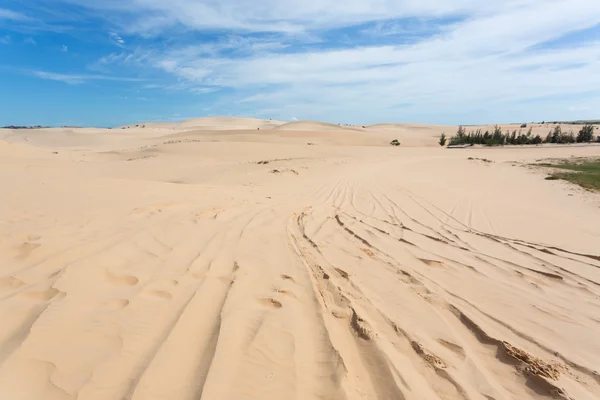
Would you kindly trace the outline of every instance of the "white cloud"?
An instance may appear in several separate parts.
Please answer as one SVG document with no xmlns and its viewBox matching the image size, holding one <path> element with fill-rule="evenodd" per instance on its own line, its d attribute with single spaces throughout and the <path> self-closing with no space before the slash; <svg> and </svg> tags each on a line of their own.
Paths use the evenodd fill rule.
<svg viewBox="0 0 600 400">
<path fill-rule="evenodd" d="M 120 35 L 113 31 L 111 31 L 110 30 L 109 35 L 116 45 L 120 47 L 124 47 L 125 42 Z"/>
<path fill-rule="evenodd" d="M 24 14 L 17 12 L 6 9 L 0 8 L 0 20 L 5 19 L 5 20 L 22 21 L 27 21 L 32 20 Z"/>
<path fill-rule="evenodd" d="M 221 48 L 214 45 L 187 46 L 154 54 L 148 59 L 152 65 L 182 80 L 196 84 L 235 89 L 235 98 L 250 107 L 298 109 L 313 115 L 320 109 L 324 117 L 334 112 L 356 115 L 402 116 L 405 112 L 423 116 L 436 110 L 447 113 L 472 111 L 486 106 L 495 107 L 529 99 L 582 93 L 600 87 L 600 43 L 576 44 L 559 49 L 531 51 L 531 47 L 580 29 L 594 26 L 600 18 L 600 5 L 582 0 L 545 2 L 523 0 L 520 8 L 508 7 L 457 23 L 439 35 L 408 45 L 367 46 L 350 48 L 300 51 L 283 54 L 275 49 L 261 52 L 254 50 L 233 57 L 221 53 Z"/>
<path fill-rule="evenodd" d="M 24 43 L 27 44 L 33 45 L 37 45 L 37 42 L 31 37 L 27 37 L 29 38 L 24 39 Z"/>
<path fill-rule="evenodd" d="M 61 48 L 61 52 L 67 53 L 68 51 L 68 46 L 64 45 L 62 45 Z"/>
<path fill-rule="evenodd" d="M 171 77 L 177 83 L 156 86 L 200 92 L 226 88 L 228 102 L 250 110 L 269 110 L 283 115 L 326 119 L 330 116 L 339 117 L 401 120 L 407 116 L 464 115 L 482 117 L 545 111 L 532 104 L 540 99 L 555 97 L 555 105 L 568 103 L 573 96 L 587 96 L 594 105 L 594 89 L 600 94 L 600 42 L 573 42 L 559 48 L 544 50 L 544 43 L 596 26 L 600 20 L 600 2 L 587 0 L 353 0 L 349 2 L 334 0 L 259 0 L 252 2 L 237 0 L 110 0 L 99 2 L 64 0 L 101 11 L 120 33 L 146 36 L 163 35 L 159 45 L 111 54 L 98 61 L 104 67 L 152 67 Z M 227 32 L 221 39 L 191 44 L 186 33 L 207 30 L 211 38 L 215 31 Z M 339 26 L 364 41 L 340 41 Z M 121 38 L 114 30 L 109 34 L 117 46 Z"/>
<path fill-rule="evenodd" d="M 11 44 L 12 42 L 11 37 L 9 35 L 5 35 L 5 36 L 0 37 L 0 44 L 7 45 Z"/>
<path fill-rule="evenodd" d="M 520 7 L 535 0 L 505 0 L 500 5 L 493 2 L 478 0 L 354 0 L 350 2 L 341 2 L 337 0 L 261 0 L 252 2 L 239 0 L 207 0 L 200 2 L 196 0 L 134 0 L 91 2 L 84 0 L 65 0 L 83 6 L 133 16 L 133 20 L 128 20 L 123 26 L 126 31 L 151 34 L 171 26 L 183 26 L 194 29 L 209 29 L 213 28 L 263 32 L 296 32 L 312 29 L 318 29 L 352 25 L 373 21 L 413 17 L 424 17 L 429 18 L 476 13 L 481 15 L 499 8 Z"/>
<path fill-rule="evenodd" d="M 72 85 L 82 84 L 92 80 L 106 80 L 113 81 L 136 82 L 140 82 L 144 79 L 123 77 L 85 74 L 64 74 L 35 70 L 25 72 L 42 79 L 57 81 Z"/>
</svg>

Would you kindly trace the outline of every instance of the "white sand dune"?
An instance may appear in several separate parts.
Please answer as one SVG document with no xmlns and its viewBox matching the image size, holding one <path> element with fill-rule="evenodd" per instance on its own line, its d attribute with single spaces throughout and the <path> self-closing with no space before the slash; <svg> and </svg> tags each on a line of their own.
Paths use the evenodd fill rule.
<svg viewBox="0 0 600 400">
<path fill-rule="evenodd" d="M 196 129 L 217 130 L 230 130 L 237 129 L 241 130 L 248 129 L 272 129 L 283 124 L 283 122 L 270 120 L 262 120 L 250 118 L 215 117 L 211 118 L 204 118 L 194 119 L 182 122 L 179 127 L 183 129 L 187 129 L 192 128 Z"/>
<path fill-rule="evenodd" d="M 217 117 L 201 118 L 191 119 L 181 122 L 148 122 L 121 126 L 114 129 L 126 129 L 124 130 L 135 129 L 168 130 L 191 130 L 195 129 L 212 130 L 255 130 L 259 129 L 266 130 L 273 129 L 285 123 L 284 122 L 271 120 L 265 120 L 250 118 Z"/>
<path fill-rule="evenodd" d="M 357 128 L 352 126 L 338 125 L 329 123 L 310 121 L 293 121 L 281 125 L 274 129 L 279 130 L 313 131 L 334 130 L 343 130 L 362 131 Z"/>
<path fill-rule="evenodd" d="M 545 181 L 543 172 L 525 166 L 537 159 L 600 156 L 600 146 L 447 150 L 435 145 L 437 131 L 454 132 L 454 127 L 371 126 L 363 130 L 312 128 L 250 131 L 254 123 L 231 121 L 216 129 L 214 121 L 167 127 L 101 130 L 63 129 L 0 132 L 0 398 L 13 400 L 278 399 L 598 399 L 600 354 L 600 196 L 559 181 Z M 390 147 L 393 136 L 409 145 Z"/>
</svg>

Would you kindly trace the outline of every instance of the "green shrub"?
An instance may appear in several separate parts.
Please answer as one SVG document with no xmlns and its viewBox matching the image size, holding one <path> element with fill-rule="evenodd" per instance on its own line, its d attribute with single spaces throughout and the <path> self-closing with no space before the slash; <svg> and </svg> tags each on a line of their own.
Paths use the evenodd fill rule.
<svg viewBox="0 0 600 400">
<path fill-rule="evenodd" d="M 449 139 L 450 145 L 472 144 L 470 145 L 478 144 L 487 146 L 508 145 L 526 145 L 539 144 L 543 142 L 542 138 L 537 134 L 534 138 L 532 135 L 532 126 L 525 135 L 522 130 L 503 133 L 499 126 L 495 126 L 493 132 L 491 133 L 487 131 L 484 133 L 479 129 L 467 133 L 463 126 L 459 126 L 457 134 Z M 547 139 L 549 143 L 552 139 L 552 130 Z M 565 138 L 566 142 L 570 140 L 568 134 Z M 561 131 L 558 132 L 562 135 Z"/>
<path fill-rule="evenodd" d="M 579 143 L 586 142 L 590 142 L 593 140 L 594 134 L 594 127 L 591 125 L 584 125 L 586 126 L 582 127 L 578 134 L 575 140 Z"/>
<path fill-rule="evenodd" d="M 447 139 L 445 133 L 442 133 L 440 137 L 439 142 L 438 142 L 440 146 L 445 146 L 447 141 Z"/>
</svg>

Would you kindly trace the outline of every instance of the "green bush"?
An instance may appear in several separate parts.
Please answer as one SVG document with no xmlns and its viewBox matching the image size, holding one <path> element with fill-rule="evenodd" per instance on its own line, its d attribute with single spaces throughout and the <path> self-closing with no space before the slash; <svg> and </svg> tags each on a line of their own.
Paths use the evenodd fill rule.
<svg viewBox="0 0 600 400">
<path fill-rule="evenodd" d="M 450 145 L 472 144 L 478 144 L 487 146 L 508 145 L 524 145 L 539 144 L 543 142 L 542 138 L 537 134 L 534 138 L 532 135 L 532 128 L 530 127 L 526 135 L 522 131 L 522 130 L 503 133 L 499 126 L 495 126 L 492 133 L 488 132 L 482 133 L 481 129 L 467 133 L 465 129 L 460 125 L 456 135 L 450 138 Z"/>
<path fill-rule="evenodd" d="M 394 146 L 399 146 L 402 144 L 396 139 L 393 140 L 389 143 Z"/>
<path fill-rule="evenodd" d="M 594 127 L 591 125 L 584 125 L 586 126 L 582 127 L 578 134 L 576 138 L 576 142 L 580 143 L 585 142 L 590 142 L 593 140 L 594 134 Z"/>
<path fill-rule="evenodd" d="M 442 133 L 441 135 L 438 144 L 439 142 L 440 146 L 445 146 L 447 141 L 447 139 L 445 133 Z"/>
</svg>

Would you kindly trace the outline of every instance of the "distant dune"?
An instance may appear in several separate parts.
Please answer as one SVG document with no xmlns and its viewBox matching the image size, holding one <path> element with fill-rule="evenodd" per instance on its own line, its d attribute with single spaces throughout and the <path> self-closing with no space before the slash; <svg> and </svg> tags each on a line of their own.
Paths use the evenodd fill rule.
<svg viewBox="0 0 600 400">
<path fill-rule="evenodd" d="M 379 129 L 394 130 L 434 130 L 436 131 L 440 129 L 446 129 L 449 127 L 444 125 L 423 124 L 401 123 L 381 123 L 367 126 L 368 129 L 376 129 L 381 130 Z"/>
<path fill-rule="evenodd" d="M 191 119 L 181 122 L 147 122 L 120 126 L 114 129 L 134 129 L 138 128 L 153 129 L 162 129 L 185 130 L 199 129 L 210 130 L 238 130 L 263 129 L 267 130 L 272 129 L 280 125 L 284 124 L 284 122 L 278 121 L 249 118 L 219 117 L 209 117 L 205 118 L 199 118 Z"/>
<path fill-rule="evenodd" d="M 272 129 L 285 123 L 280 121 L 265 120 L 249 118 L 217 117 L 212 117 L 210 118 L 201 118 L 188 120 L 181 123 L 179 127 L 183 129 L 198 129 L 200 128 L 209 130 L 234 129 Z"/>
<path fill-rule="evenodd" d="M 346 126 L 333 124 L 329 123 L 312 121 L 296 121 L 283 124 L 274 129 L 279 130 L 287 130 L 310 131 L 335 130 L 346 130 L 363 131 L 355 127 Z"/>
</svg>

